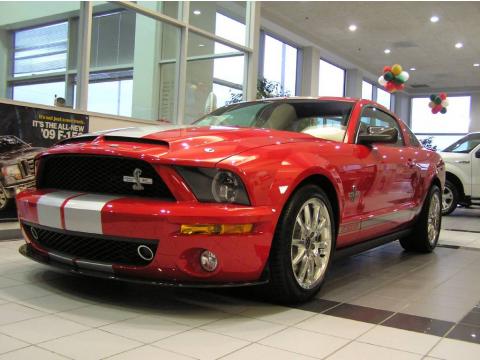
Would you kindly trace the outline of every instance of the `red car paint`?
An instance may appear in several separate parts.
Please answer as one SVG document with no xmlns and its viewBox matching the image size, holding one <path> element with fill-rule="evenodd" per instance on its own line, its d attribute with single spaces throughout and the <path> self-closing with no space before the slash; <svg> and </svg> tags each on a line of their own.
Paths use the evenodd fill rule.
<svg viewBox="0 0 480 360">
<path fill-rule="evenodd" d="M 337 249 L 406 228 L 411 224 L 420 210 L 432 181 L 444 182 L 444 166 L 438 154 L 410 143 L 405 125 L 399 120 L 406 146 L 399 147 L 383 144 L 371 146 L 355 144 L 356 131 L 363 106 L 372 105 L 394 116 L 391 112 L 374 102 L 347 98 L 321 98 L 322 101 L 346 101 L 354 103 L 344 141 L 338 142 L 319 139 L 307 134 L 256 128 L 213 127 L 194 127 L 159 131 L 141 138 L 166 141 L 168 145 L 123 141 L 107 141 L 101 134 L 94 140 L 56 146 L 41 154 L 40 158 L 51 154 L 85 154 L 108 155 L 141 159 L 152 164 L 175 197 L 176 202 L 164 202 L 154 199 L 123 197 L 106 202 L 101 209 L 101 230 L 103 235 L 158 240 L 159 244 L 154 260 L 145 267 L 113 265 L 115 274 L 142 279 L 156 279 L 174 282 L 242 283 L 258 281 L 267 265 L 270 248 L 278 220 L 287 201 L 298 186 L 309 179 L 329 185 L 326 190 L 336 203 Z M 251 206 L 198 202 L 188 186 L 172 165 L 222 168 L 236 173 L 243 181 L 251 202 Z M 179 232 L 181 224 L 240 224 L 254 223 L 253 233 L 246 235 L 183 235 Z M 37 202 L 43 195 L 56 191 L 50 190 L 27 190 L 16 196 L 20 222 L 39 223 Z M 199 265 L 199 254 L 205 248 L 217 254 L 220 266 L 213 272 L 205 272 Z M 34 248 L 47 256 L 48 252 L 28 237 L 27 242 Z M 61 224 L 65 227 L 64 208 L 68 199 L 60 206 Z M 358 198 L 350 199 L 352 189 L 359 193 Z"/>
</svg>

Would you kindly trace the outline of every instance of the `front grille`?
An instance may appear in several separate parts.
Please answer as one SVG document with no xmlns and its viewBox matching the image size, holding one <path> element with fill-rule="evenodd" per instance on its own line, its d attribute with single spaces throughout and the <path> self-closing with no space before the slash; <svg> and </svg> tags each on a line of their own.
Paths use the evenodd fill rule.
<svg viewBox="0 0 480 360">
<path fill-rule="evenodd" d="M 29 158 L 31 159 L 24 159 L 19 162 L 19 167 L 22 173 L 23 177 L 26 177 L 35 175 L 35 171 L 34 158 Z"/>
<path fill-rule="evenodd" d="M 75 154 L 67 155 L 50 155 L 41 159 L 37 181 L 37 189 L 54 189 L 107 194 L 150 197 L 173 201 L 174 197 L 153 167 L 148 163 L 142 160 L 113 156 L 79 155 Z M 133 182 L 126 182 L 124 177 L 134 177 L 134 172 L 140 172 L 140 178 L 151 179 L 151 183 L 141 183 L 141 189 Z"/>
<path fill-rule="evenodd" d="M 49 251 L 57 252 L 70 257 L 78 259 L 102 262 L 105 263 L 138 266 L 144 266 L 152 262 L 141 257 L 138 252 L 138 247 L 142 245 L 147 246 L 155 255 L 157 248 L 157 241 L 150 240 L 126 239 L 101 236 L 97 236 L 92 234 L 79 234 L 75 233 L 54 231 L 40 227 L 23 224 L 23 227 L 30 239 Z"/>
</svg>

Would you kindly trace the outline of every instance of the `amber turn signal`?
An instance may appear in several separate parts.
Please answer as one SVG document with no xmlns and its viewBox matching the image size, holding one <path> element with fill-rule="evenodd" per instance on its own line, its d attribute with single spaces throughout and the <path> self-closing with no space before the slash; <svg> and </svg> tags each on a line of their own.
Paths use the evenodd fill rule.
<svg viewBox="0 0 480 360">
<path fill-rule="evenodd" d="M 182 225 L 180 230 L 181 234 L 186 235 L 196 235 L 200 234 L 207 235 L 236 234 L 243 234 L 250 233 L 253 228 L 253 224 L 201 224 L 199 225 Z"/>
</svg>

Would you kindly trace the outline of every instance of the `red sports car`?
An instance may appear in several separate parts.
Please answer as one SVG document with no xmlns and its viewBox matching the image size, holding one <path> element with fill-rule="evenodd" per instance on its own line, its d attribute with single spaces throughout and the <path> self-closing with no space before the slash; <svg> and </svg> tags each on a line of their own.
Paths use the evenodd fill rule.
<svg viewBox="0 0 480 360">
<path fill-rule="evenodd" d="M 78 274 L 175 286 L 234 286 L 267 283 L 274 299 L 285 302 L 305 301 L 319 290 L 334 256 L 360 251 L 398 239 L 406 250 L 429 252 L 436 246 L 440 230 L 442 189 L 445 177 L 444 164 L 439 155 L 422 147 L 407 126 L 388 110 L 371 101 L 346 98 L 290 98 L 264 100 L 235 104 L 218 109 L 190 126 L 179 127 L 167 126 L 119 129 L 65 140 L 40 155 L 36 160 L 37 180 L 36 189 L 24 191 L 17 196 L 18 213 L 26 243 L 20 250 L 22 254 L 37 261 Z"/>
</svg>

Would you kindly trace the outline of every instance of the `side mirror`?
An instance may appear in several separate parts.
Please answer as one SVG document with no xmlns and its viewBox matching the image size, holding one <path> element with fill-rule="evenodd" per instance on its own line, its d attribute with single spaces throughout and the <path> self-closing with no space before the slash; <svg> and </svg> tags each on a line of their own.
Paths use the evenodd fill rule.
<svg viewBox="0 0 480 360">
<path fill-rule="evenodd" d="M 367 134 L 358 134 L 358 143 L 361 144 L 384 143 L 396 143 L 398 140 L 398 133 L 397 129 L 393 128 L 388 128 L 371 126 L 367 128 Z"/>
<path fill-rule="evenodd" d="M 480 149 L 476 151 L 475 156 L 476 158 L 480 158 Z"/>
</svg>

